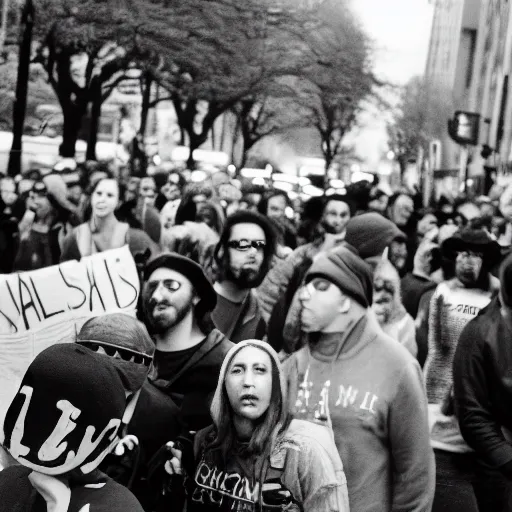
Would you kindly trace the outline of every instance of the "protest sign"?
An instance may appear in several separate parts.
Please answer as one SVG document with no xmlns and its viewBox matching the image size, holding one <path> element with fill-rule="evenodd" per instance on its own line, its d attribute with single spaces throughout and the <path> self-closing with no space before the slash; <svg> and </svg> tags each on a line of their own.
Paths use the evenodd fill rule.
<svg viewBox="0 0 512 512">
<path fill-rule="evenodd" d="M 19 386 L 24 373 L 36 355 L 49 346 L 59 343 L 74 342 L 77 334 L 85 321 L 89 318 L 107 313 L 120 312 L 135 315 L 140 287 L 136 266 L 128 247 L 103 252 L 84 258 L 80 261 L 72 261 L 34 271 L 0 275 L 0 369 L 0 427 L 2 426 L 6 411 Z"/>
</svg>

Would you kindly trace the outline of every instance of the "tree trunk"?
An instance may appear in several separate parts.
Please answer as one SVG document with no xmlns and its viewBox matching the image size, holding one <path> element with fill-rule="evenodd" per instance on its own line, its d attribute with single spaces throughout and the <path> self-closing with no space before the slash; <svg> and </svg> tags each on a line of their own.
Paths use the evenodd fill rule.
<svg viewBox="0 0 512 512">
<path fill-rule="evenodd" d="M 16 176 L 22 172 L 22 139 L 26 110 L 31 50 L 35 10 L 33 5 L 32 0 L 26 0 L 22 13 L 21 24 L 23 30 L 20 47 L 17 82 L 16 89 L 16 96 L 13 108 L 13 137 L 7 172 L 9 176 Z"/>
<path fill-rule="evenodd" d="M 151 90 L 153 82 L 152 78 L 149 74 L 145 74 L 143 78 L 142 104 L 141 113 L 141 118 L 139 132 L 143 143 L 144 142 L 148 119 L 151 99 Z"/>
<path fill-rule="evenodd" d="M 62 109 L 63 115 L 63 136 L 62 143 L 59 148 L 59 155 L 64 158 L 74 158 L 76 151 L 76 144 L 84 113 L 82 108 L 77 108 L 71 104 Z"/>
<path fill-rule="evenodd" d="M 96 146 L 98 139 L 99 123 L 100 125 L 102 103 L 103 101 L 102 97 L 101 84 L 99 86 L 95 86 L 95 89 L 92 95 L 91 110 L 91 115 L 89 128 L 88 141 L 86 153 L 86 160 L 97 160 L 96 150 Z"/>
</svg>

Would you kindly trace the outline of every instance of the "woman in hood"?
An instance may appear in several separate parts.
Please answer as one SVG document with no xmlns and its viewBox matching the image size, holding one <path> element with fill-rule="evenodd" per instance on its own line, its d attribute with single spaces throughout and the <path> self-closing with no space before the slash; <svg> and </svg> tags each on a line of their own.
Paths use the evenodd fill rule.
<svg viewBox="0 0 512 512">
<path fill-rule="evenodd" d="M 402 344 L 416 358 L 418 350 L 416 341 L 415 324 L 411 316 L 406 310 L 402 302 L 401 295 L 401 287 L 400 278 L 398 272 L 387 258 L 383 258 L 374 271 L 373 282 L 373 299 L 372 308 L 383 331 L 394 339 Z"/>
<path fill-rule="evenodd" d="M 330 429 L 326 426 L 290 418 L 284 396 L 284 380 L 277 354 L 268 344 L 255 340 L 247 340 L 233 347 L 224 359 L 211 408 L 213 426 L 198 432 L 195 441 L 195 468 L 188 494 L 189 511 L 261 511 L 275 510 L 323 512 L 349 511 L 345 474 Z M 165 464 L 168 474 L 182 474 L 182 452 L 171 447 L 172 459 Z"/>
</svg>

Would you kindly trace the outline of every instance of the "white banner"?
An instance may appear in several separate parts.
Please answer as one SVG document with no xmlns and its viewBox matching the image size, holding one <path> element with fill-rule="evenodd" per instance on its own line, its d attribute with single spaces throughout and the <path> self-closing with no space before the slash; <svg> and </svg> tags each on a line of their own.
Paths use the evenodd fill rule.
<svg viewBox="0 0 512 512">
<path fill-rule="evenodd" d="M 24 373 L 36 355 L 49 346 L 59 343 L 73 342 L 86 319 L 107 313 L 120 312 L 135 315 L 140 287 L 135 263 L 129 249 L 125 247 L 107 251 L 83 258 L 80 262 L 72 261 L 39 270 L 14 274 L 0 274 L 0 439 L 3 439 L 3 421 L 8 407 L 18 388 Z"/>
</svg>

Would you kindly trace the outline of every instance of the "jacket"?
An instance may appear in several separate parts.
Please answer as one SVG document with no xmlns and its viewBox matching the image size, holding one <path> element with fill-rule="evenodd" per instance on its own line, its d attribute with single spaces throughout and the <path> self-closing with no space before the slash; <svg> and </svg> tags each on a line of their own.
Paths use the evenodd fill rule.
<svg viewBox="0 0 512 512">
<path fill-rule="evenodd" d="M 185 428 L 189 430 L 197 431 L 210 425 L 211 421 L 209 409 L 211 400 L 217 385 L 220 368 L 225 356 L 233 344 L 228 338 L 217 329 L 213 329 L 202 346 L 194 353 L 170 382 L 159 377 L 158 368 L 158 362 L 154 362 L 154 365 L 149 374 L 149 379 L 152 384 L 161 391 L 170 396 L 179 409 L 179 414 Z M 138 413 L 136 408 L 134 416 Z"/>
<path fill-rule="evenodd" d="M 406 349 L 383 333 L 373 315 L 367 314 L 346 335 L 341 353 L 335 358 L 323 354 L 307 345 L 286 360 L 284 368 L 288 383 L 288 401 L 297 417 L 331 424 L 337 448 L 344 465 L 348 486 L 351 512 L 384 512 L 399 511 L 418 512 L 431 511 L 435 486 L 435 472 L 433 452 L 429 443 L 427 405 L 420 367 L 417 362 Z M 343 342 L 334 338 L 332 344 Z"/>
<path fill-rule="evenodd" d="M 258 339 L 262 340 L 265 335 L 266 329 L 266 324 L 262 316 L 259 302 L 254 291 L 250 290 L 239 311 L 239 314 L 230 314 L 226 319 L 225 308 L 221 305 L 222 301 L 228 304 L 228 309 L 231 309 L 231 302 L 227 299 L 218 293 L 217 305 L 211 315 L 213 321 L 218 329 L 234 343 L 238 343 L 247 339 Z"/>
<path fill-rule="evenodd" d="M 258 289 L 258 297 L 260 304 L 263 318 L 268 321 L 274 307 L 282 295 L 286 292 L 289 282 L 291 281 L 296 269 L 306 260 L 311 260 L 314 255 L 320 250 L 321 244 L 314 243 L 310 243 L 296 248 L 286 259 L 277 262 L 268 273 L 264 280 Z"/>
<path fill-rule="evenodd" d="M 453 364 L 454 392 L 454 404 L 462 435 L 469 446 L 475 450 L 477 454 L 492 466 L 503 470 L 510 475 L 512 468 L 512 410 L 510 406 L 512 399 L 512 382 L 509 371 L 512 367 L 512 331 L 502 317 L 499 298 L 497 296 L 480 314 L 466 325 L 460 337 Z"/>
<path fill-rule="evenodd" d="M 267 501 L 264 496 L 266 487 L 270 485 L 279 485 L 281 490 L 290 492 L 297 505 L 286 509 L 291 511 L 302 510 L 306 512 L 349 512 L 347 485 L 342 463 L 337 453 L 333 453 L 333 442 L 330 430 L 323 426 L 300 420 L 293 420 L 290 424 L 271 452 L 269 463 L 265 464 L 261 456 L 251 460 L 244 460 L 233 456 L 227 469 L 222 470 L 217 467 L 212 457 L 204 451 L 213 428 L 204 429 L 196 437 L 196 469 L 193 478 L 192 492 L 189 498 L 189 512 L 204 511 L 259 510 L 258 505 Z M 284 506 L 272 510 L 285 510 Z"/>
</svg>

